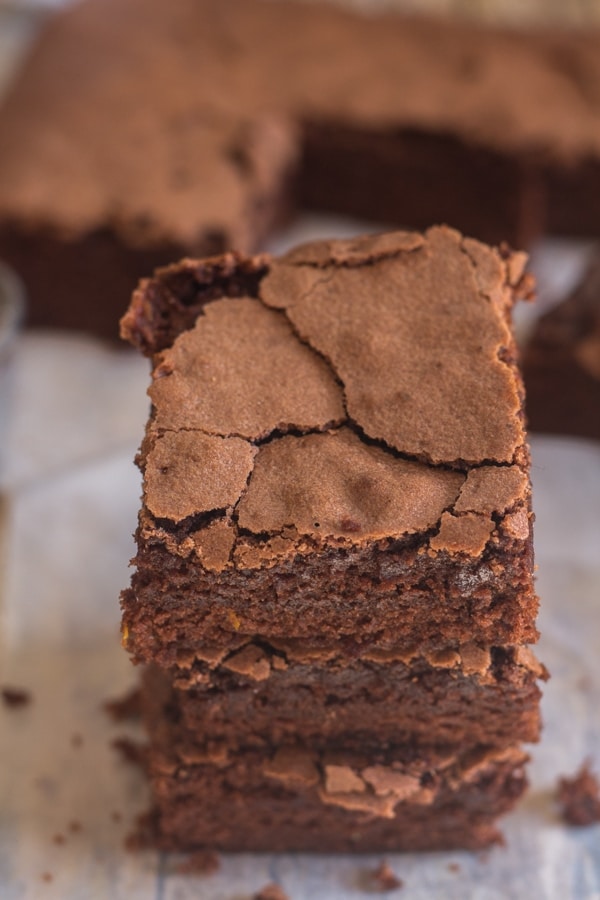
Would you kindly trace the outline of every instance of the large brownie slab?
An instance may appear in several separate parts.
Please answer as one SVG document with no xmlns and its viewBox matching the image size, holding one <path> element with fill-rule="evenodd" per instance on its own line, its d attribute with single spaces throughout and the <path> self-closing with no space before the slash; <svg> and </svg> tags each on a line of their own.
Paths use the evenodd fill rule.
<svg viewBox="0 0 600 900">
<path fill-rule="evenodd" d="M 324 646 L 344 640 L 362 648 L 426 650 L 525 643 L 536 639 L 528 459 L 522 420 L 522 389 L 508 317 L 515 296 L 527 290 L 522 255 L 504 256 L 447 228 L 433 228 L 424 236 L 407 232 L 307 246 L 279 260 L 230 256 L 168 268 L 140 287 L 123 322 L 123 333 L 153 357 L 152 412 L 139 460 L 144 473 L 144 499 L 137 536 L 138 550 L 131 589 L 123 594 L 125 644 L 136 659 L 174 669 L 208 645 L 235 650 L 242 638 L 319 640 Z"/>
<path fill-rule="evenodd" d="M 544 231 L 575 234 L 600 233 L 600 216 L 594 199 L 600 187 L 600 34 L 593 32 L 514 32 L 389 15 L 367 17 L 319 4 L 236 0 L 85 0 L 57 15 L 44 32 L 0 110 L 0 254 L 18 267 L 28 286 L 34 323 L 85 327 L 111 334 L 137 278 L 171 259 L 229 249 L 254 251 L 296 195 L 297 204 L 420 229 L 442 220 L 485 240 L 522 246 Z"/>
</svg>

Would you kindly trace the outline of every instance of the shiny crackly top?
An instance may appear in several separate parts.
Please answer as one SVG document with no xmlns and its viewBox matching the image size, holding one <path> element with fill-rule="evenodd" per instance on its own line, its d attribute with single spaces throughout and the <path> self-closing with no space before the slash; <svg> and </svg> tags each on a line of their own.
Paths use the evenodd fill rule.
<svg viewBox="0 0 600 900">
<path fill-rule="evenodd" d="M 428 532 L 429 550 L 481 554 L 501 514 L 504 526 L 516 540 L 529 537 L 528 492 L 519 378 L 511 354 L 514 348 L 507 316 L 526 261 L 521 253 L 503 259 L 499 253 L 444 227 L 435 227 L 423 235 L 406 232 L 305 245 L 270 263 L 258 286 L 258 296 L 221 297 L 206 304 L 192 327 L 180 333 L 169 347 L 154 355 L 153 381 L 149 391 L 153 408 L 143 452 L 145 510 L 161 528 L 183 527 L 188 545 L 208 569 L 264 564 L 265 558 L 288 553 L 304 540 L 357 543 Z M 255 537 L 262 550 L 248 544 L 247 537 Z"/>
</svg>

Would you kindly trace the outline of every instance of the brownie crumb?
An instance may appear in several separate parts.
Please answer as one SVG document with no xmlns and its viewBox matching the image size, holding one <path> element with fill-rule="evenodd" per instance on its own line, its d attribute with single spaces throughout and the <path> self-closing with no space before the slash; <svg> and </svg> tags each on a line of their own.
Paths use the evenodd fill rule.
<svg viewBox="0 0 600 900">
<path fill-rule="evenodd" d="M 136 765 L 143 765 L 145 757 L 145 748 L 139 743 L 126 738 L 117 738 L 111 742 L 111 746 L 119 752 L 124 760 Z"/>
<path fill-rule="evenodd" d="M 252 900 L 289 900 L 288 896 L 281 887 L 273 883 L 269 883 L 252 896 Z"/>
<path fill-rule="evenodd" d="M 450 872 L 454 873 L 458 873 L 462 870 L 459 864 L 455 862 L 452 862 L 447 865 L 447 870 Z"/>
<path fill-rule="evenodd" d="M 372 893 L 381 893 L 401 889 L 404 885 L 403 881 L 396 875 L 388 863 L 384 859 L 376 869 L 364 871 L 360 879 L 360 885 L 363 890 Z"/>
<path fill-rule="evenodd" d="M 81 823 L 77 820 L 71 820 L 68 824 L 68 828 L 69 832 L 73 834 L 80 833 L 83 827 Z"/>
<path fill-rule="evenodd" d="M 29 705 L 32 701 L 32 695 L 28 690 L 20 688 L 10 687 L 5 687 L 1 689 L 1 694 L 4 705 L 9 708 L 19 708 Z"/>
<path fill-rule="evenodd" d="M 566 823 L 577 826 L 584 826 L 600 822 L 600 785 L 597 778 L 592 772 L 588 761 L 586 760 L 573 778 L 564 777 L 559 779 L 557 797 L 561 812 L 561 816 Z"/>
<path fill-rule="evenodd" d="M 382 861 L 373 874 L 373 879 L 377 887 L 382 891 L 389 891 L 402 888 L 403 884 L 402 880 L 398 878 L 394 872 L 386 861 Z"/>
<path fill-rule="evenodd" d="M 78 733 L 74 733 L 71 737 L 71 745 L 74 749 L 78 749 L 83 745 L 84 741 L 82 735 Z"/>
<path fill-rule="evenodd" d="M 191 854 L 178 865 L 175 870 L 177 874 L 210 875 L 216 873 L 220 868 L 220 859 L 217 853 L 207 850 L 200 850 Z"/>
<path fill-rule="evenodd" d="M 60 833 L 58 833 L 53 836 L 52 841 L 55 845 L 60 846 L 64 845 L 66 843 L 66 839 L 64 835 Z"/>
<path fill-rule="evenodd" d="M 44 872 L 41 876 L 41 880 L 47 883 L 49 883 L 53 881 L 53 877 L 52 873 L 48 872 Z"/>
<path fill-rule="evenodd" d="M 139 718 L 141 713 L 141 693 L 139 688 L 133 688 L 121 697 L 111 700 L 106 701 L 103 705 L 104 711 L 116 722 L 120 722 Z"/>
</svg>

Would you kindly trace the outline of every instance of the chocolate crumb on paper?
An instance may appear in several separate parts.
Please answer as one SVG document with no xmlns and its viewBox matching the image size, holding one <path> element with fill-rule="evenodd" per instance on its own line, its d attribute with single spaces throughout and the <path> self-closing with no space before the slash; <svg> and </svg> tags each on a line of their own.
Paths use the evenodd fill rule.
<svg viewBox="0 0 600 900">
<path fill-rule="evenodd" d="M 14 709 L 27 706 L 32 702 L 32 696 L 31 692 L 25 689 L 9 686 L 5 686 L 0 692 L 3 702 L 6 707 Z"/>
<path fill-rule="evenodd" d="M 207 850 L 200 850 L 190 854 L 176 866 L 175 871 L 177 874 L 188 875 L 202 875 L 206 876 L 214 874 L 219 871 L 221 865 L 219 856 L 216 852 Z"/>
<path fill-rule="evenodd" d="M 268 884 L 252 895 L 252 900 L 290 900 L 289 896 L 285 893 L 281 887 L 273 883 Z"/>
<path fill-rule="evenodd" d="M 585 761 L 573 777 L 563 777 L 558 780 L 557 797 L 562 819 L 568 824 L 576 826 L 584 826 L 600 822 L 600 783 L 591 770 L 589 761 Z"/>
<path fill-rule="evenodd" d="M 106 701 L 103 705 L 104 711 L 116 722 L 120 722 L 139 718 L 140 714 L 140 705 L 141 697 L 139 688 L 136 687 L 119 697 Z"/>
<path fill-rule="evenodd" d="M 404 887 L 404 882 L 395 873 L 387 861 L 382 860 L 376 868 L 363 871 L 360 878 L 360 888 L 370 893 L 381 893 L 398 890 Z"/>
<path fill-rule="evenodd" d="M 124 761 L 137 765 L 143 765 L 145 754 L 145 748 L 141 743 L 122 737 L 124 738 L 117 738 L 111 742 L 111 746 L 118 752 Z"/>
</svg>

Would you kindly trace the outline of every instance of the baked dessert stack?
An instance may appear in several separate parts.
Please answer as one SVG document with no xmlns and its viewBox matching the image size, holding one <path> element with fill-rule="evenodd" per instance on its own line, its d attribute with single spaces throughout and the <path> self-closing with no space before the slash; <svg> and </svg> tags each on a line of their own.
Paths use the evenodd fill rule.
<svg viewBox="0 0 600 900">
<path fill-rule="evenodd" d="M 539 731 L 539 680 L 545 673 L 526 646 L 536 640 L 528 450 L 523 425 L 523 395 L 510 325 L 511 305 L 529 289 L 523 254 L 498 252 L 443 226 L 421 234 L 405 232 L 304 245 L 280 259 L 232 254 L 170 266 L 140 285 L 122 322 L 122 334 L 152 360 L 151 413 L 138 461 L 145 477 L 135 574 L 122 599 L 124 643 L 136 662 L 144 663 L 144 711 L 149 738 L 148 769 L 153 793 L 152 838 L 166 849 L 338 851 L 483 847 L 497 839 L 496 818 L 512 806 L 525 787 L 523 742 L 536 741 Z"/>
</svg>

